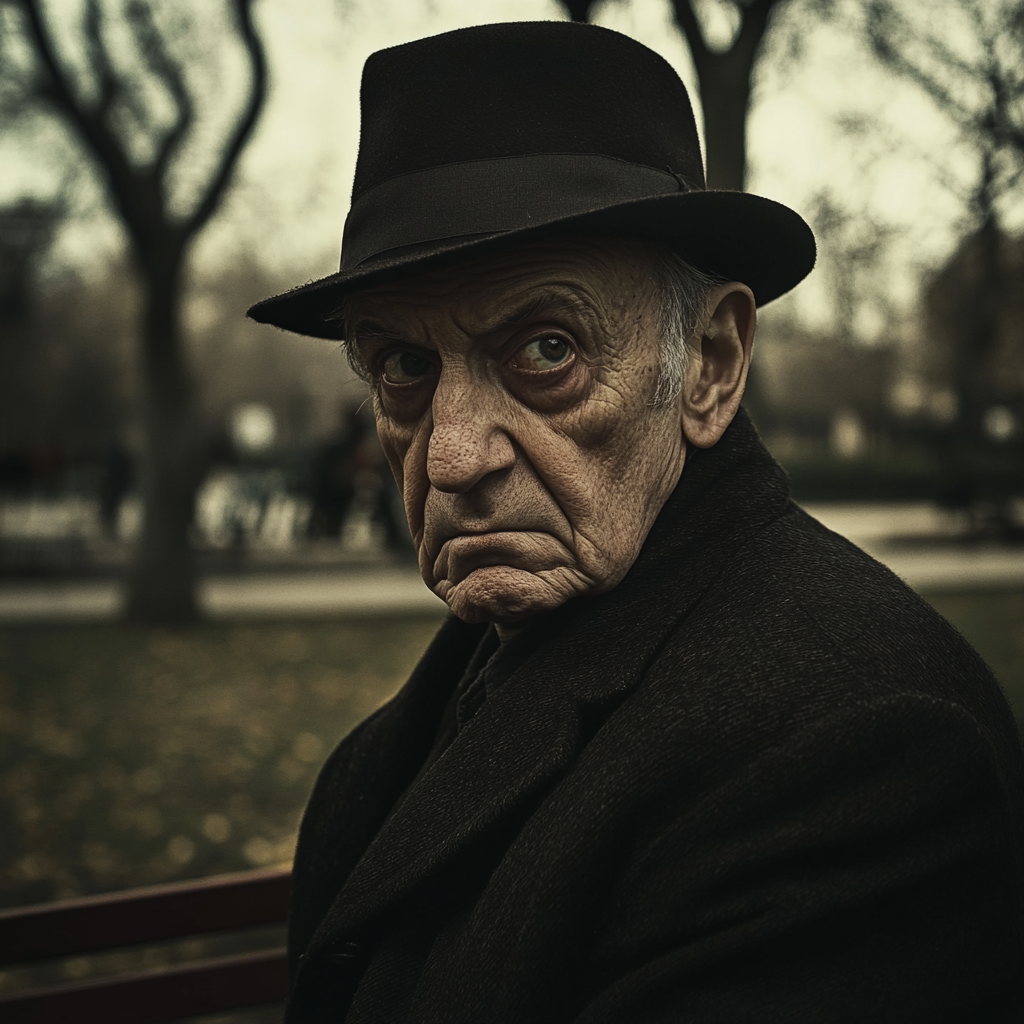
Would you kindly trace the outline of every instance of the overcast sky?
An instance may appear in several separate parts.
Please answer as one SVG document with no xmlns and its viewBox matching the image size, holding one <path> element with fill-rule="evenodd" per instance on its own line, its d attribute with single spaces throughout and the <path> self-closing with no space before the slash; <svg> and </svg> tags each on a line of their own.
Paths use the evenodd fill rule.
<svg viewBox="0 0 1024 1024">
<path fill-rule="evenodd" d="M 199 269 L 210 269 L 246 253 L 295 284 L 336 270 L 358 141 L 358 85 L 363 61 L 373 50 L 457 27 L 485 22 L 561 18 L 562 7 L 548 0 L 256 0 L 257 21 L 268 50 L 272 89 L 258 129 L 240 164 L 237 183 L 194 251 Z M 879 287 L 909 308 L 920 266 L 935 265 L 954 245 L 961 209 L 921 153 L 946 166 L 955 179 L 966 181 L 973 171 L 945 120 L 917 91 L 880 71 L 848 28 L 807 17 L 804 0 L 791 0 L 773 24 L 760 68 L 749 126 L 750 190 L 788 204 L 809 217 L 817 194 L 827 187 L 857 218 L 863 211 L 895 228 Z M 633 36 L 665 56 L 688 84 L 700 122 L 698 95 L 686 45 L 672 23 L 668 0 L 607 0 L 598 10 L 597 22 Z M 64 143 L 50 130 L 4 143 L 0 149 L 0 202 L 25 192 L 46 191 L 58 180 Z M 100 266 L 120 241 L 98 203 L 65 234 L 63 251 L 76 262 Z M 799 288 L 792 305 L 812 324 L 828 318 L 827 269 Z M 708 0 L 703 7 L 710 27 L 725 40 L 730 33 L 729 4 Z M 239 93 L 242 60 L 239 54 L 215 89 L 228 98 Z M 55 0 L 49 6 L 68 26 L 74 25 L 76 0 Z M 884 336 L 886 325 L 869 309 L 862 325 L 866 334 Z M 856 137 L 840 126 L 856 116 L 871 129 Z M 906 0 L 926 8 L 932 0 Z"/>
</svg>

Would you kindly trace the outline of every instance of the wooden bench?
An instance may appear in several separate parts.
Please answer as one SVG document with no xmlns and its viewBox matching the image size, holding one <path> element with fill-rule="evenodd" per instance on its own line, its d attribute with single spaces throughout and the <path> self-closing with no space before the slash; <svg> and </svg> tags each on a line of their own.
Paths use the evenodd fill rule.
<svg viewBox="0 0 1024 1024">
<path fill-rule="evenodd" d="M 9 910 L 0 913 L 0 968 L 57 958 L 78 957 L 107 950 L 280 924 L 286 921 L 290 880 L 289 870 L 275 869 L 239 873 Z M 286 996 L 287 976 L 285 949 L 276 948 L 196 960 L 163 968 L 113 975 L 0 996 L 0 1022 L 13 1024 L 141 1024 L 276 1002 Z"/>
</svg>

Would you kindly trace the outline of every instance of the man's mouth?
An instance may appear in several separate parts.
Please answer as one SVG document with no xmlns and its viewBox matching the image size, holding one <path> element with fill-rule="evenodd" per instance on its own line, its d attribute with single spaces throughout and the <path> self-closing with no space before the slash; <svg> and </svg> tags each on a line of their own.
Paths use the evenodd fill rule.
<svg viewBox="0 0 1024 1024">
<path fill-rule="evenodd" d="M 549 566 L 557 552 L 562 550 L 562 545 L 549 534 L 536 531 L 514 530 L 502 530 L 489 532 L 458 535 L 444 542 L 434 563 L 433 572 L 435 581 L 446 580 L 451 586 L 460 583 L 475 570 L 492 566 L 507 566 L 528 571 L 538 571 Z"/>
</svg>

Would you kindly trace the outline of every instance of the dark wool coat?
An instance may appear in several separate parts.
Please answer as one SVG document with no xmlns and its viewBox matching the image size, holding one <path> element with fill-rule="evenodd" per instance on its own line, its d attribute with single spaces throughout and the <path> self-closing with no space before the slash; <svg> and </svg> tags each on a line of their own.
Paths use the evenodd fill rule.
<svg viewBox="0 0 1024 1024">
<path fill-rule="evenodd" d="M 999 1022 L 1021 1020 L 1024 772 L 1017 728 L 993 677 L 967 642 L 888 570 L 791 503 L 785 478 L 742 413 L 716 447 L 693 454 L 628 577 L 606 596 L 573 600 L 553 616 L 548 638 L 492 695 L 390 813 L 425 761 L 445 705 L 486 628 L 448 620 L 402 691 L 343 741 L 325 766 L 306 812 L 295 862 L 289 1021 L 584 1022 Z M 396 1013 L 393 999 L 351 1001 L 377 944 L 401 932 L 393 982 L 410 1000 Z"/>
</svg>

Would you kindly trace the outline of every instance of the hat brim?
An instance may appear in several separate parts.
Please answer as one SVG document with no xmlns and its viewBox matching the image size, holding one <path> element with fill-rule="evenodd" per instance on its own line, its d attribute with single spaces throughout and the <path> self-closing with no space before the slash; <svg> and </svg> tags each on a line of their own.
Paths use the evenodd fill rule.
<svg viewBox="0 0 1024 1024">
<path fill-rule="evenodd" d="M 518 242 L 571 234 L 605 234 L 649 238 L 668 245 L 688 262 L 706 272 L 747 284 L 760 307 L 792 289 L 812 270 L 817 253 L 812 230 L 796 212 L 779 203 L 749 193 L 701 190 L 657 196 L 594 210 L 518 229 L 444 239 L 385 251 L 344 272 L 339 272 L 254 304 L 246 313 L 252 320 L 304 335 L 336 340 L 344 339 L 344 326 L 339 312 L 349 294 L 375 285 L 476 258 Z"/>
</svg>

